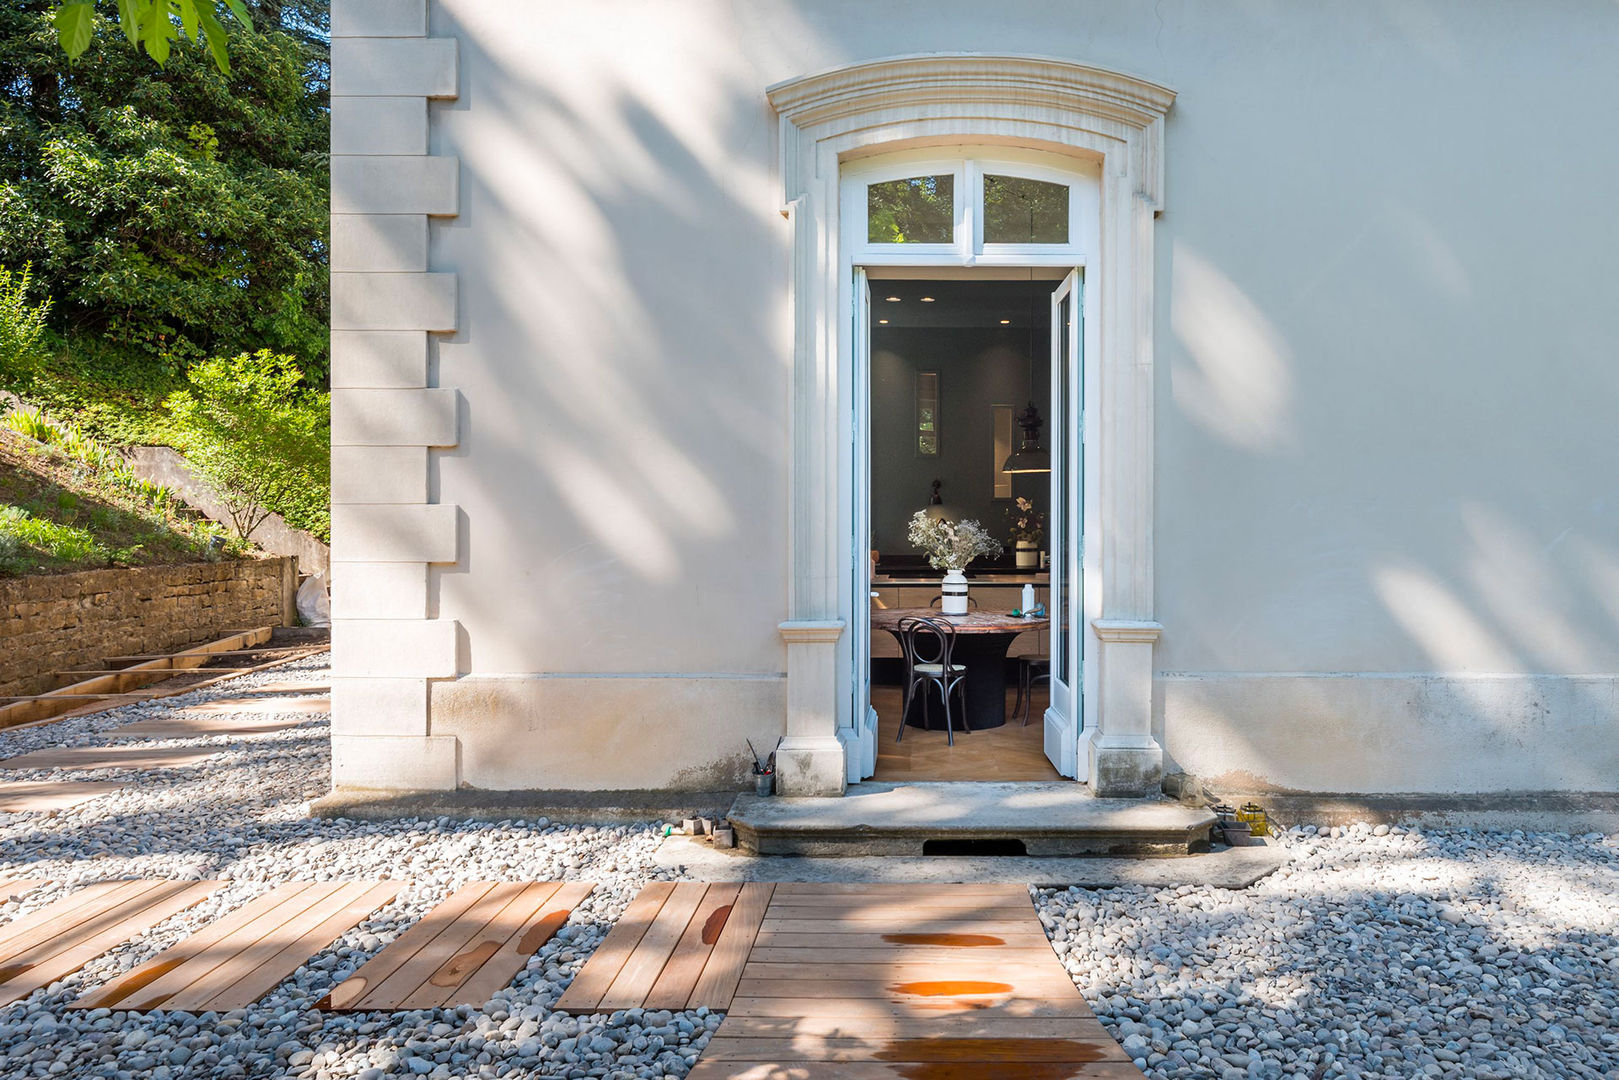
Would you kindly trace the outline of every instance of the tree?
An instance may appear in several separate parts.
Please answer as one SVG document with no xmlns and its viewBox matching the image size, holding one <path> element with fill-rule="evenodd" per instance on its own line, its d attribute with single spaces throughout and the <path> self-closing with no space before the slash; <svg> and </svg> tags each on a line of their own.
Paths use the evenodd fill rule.
<svg viewBox="0 0 1619 1080">
<path fill-rule="evenodd" d="M 172 394 L 167 401 L 174 444 L 186 454 L 189 463 L 225 501 L 234 531 L 245 540 L 270 512 L 281 512 L 291 523 L 329 538 L 329 394 L 308 388 L 294 358 L 261 350 L 255 353 L 202 361 L 188 371 L 189 388 Z"/>
<path fill-rule="evenodd" d="M 217 5 L 211 0 L 114 0 L 119 24 L 130 44 L 139 45 L 162 67 L 167 61 L 173 44 L 182 34 L 208 47 L 218 70 L 227 74 L 230 70 L 226 31 L 219 18 L 226 11 L 245 27 L 251 29 L 252 25 L 242 0 L 223 0 Z M 61 47 L 70 60 L 75 60 L 86 51 L 94 37 L 96 20 L 93 0 L 71 0 L 58 8 L 53 20 Z"/>
<path fill-rule="evenodd" d="M 298 356 L 314 381 L 324 378 L 327 335 L 328 75 L 327 0 L 249 0 L 245 9 L 258 32 L 226 27 L 233 63 L 228 74 L 192 50 L 174 51 L 160 70 L 134 49 L 93 48 L 71 63 L 57 44 L 56 0 L 14 0 L 0 8 L 0 265 L 33 264 L 35 298 L 52 297 L 51 329 L 89 352 L 117 351 L 119 367 L 143 367 L 173 379 L 193 360 L 266 348 Z M 118 22 L 91 11 L 92 35 L 116 33 Z"/>
</svg>

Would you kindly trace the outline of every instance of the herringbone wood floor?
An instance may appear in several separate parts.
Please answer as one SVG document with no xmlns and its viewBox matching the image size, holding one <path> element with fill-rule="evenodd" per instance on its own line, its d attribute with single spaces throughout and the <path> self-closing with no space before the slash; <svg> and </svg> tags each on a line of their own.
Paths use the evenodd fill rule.
<svg viewBox="0 0 1619 1080">
<path fill-rule="evenodd" d="M 954 747 L 947 744 L 945 732 L 908 728 L 902 741 L 895 744 L 902 694 L 899 686 L 872 686 L 872 703 L 879 716 L 878 755 L 875 781 L 1028 781 L 1061 779 L 1044 754 L 1042 717 L 1049 698 L 1044 684 L 1036 688 L 1028 725 L 1011 716 L 1016 688 L 1008 691 L 1007 703 L 1008 723 L 1002 727 L 962 733 L 957 730 Z"/>
</svg>

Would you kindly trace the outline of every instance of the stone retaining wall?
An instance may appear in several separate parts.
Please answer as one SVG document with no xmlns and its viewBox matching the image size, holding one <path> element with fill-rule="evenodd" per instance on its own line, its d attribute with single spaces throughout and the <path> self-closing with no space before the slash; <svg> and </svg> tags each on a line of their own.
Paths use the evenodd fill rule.
<svg viewBox="0 0 1619 1080">
<path fill-rule="evenodd" d="M 51 673 L 62 669 L 103 667 L 108 656 L 174 651 L 216 639 L 235 629 L 293 623 L 293 595 L 296 585 L 296 559 L 285 557 L 90 571 L 0 580 L 0 696 L 38 693 L 63 685 Z"/>
</svg>

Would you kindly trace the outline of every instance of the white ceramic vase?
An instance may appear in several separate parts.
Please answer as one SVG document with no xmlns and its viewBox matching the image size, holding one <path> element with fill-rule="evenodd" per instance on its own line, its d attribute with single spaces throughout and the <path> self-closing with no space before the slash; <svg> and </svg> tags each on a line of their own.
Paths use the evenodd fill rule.
<svg viewBox="0 0 1619 1080">
<path fill-rule="evenodd" d="M 965 615 L 968 610 L 968 583 L 961 569 L 952 568 L 948 570 L 942 581 L 941 613 L 947 615 Z"/>
</svg>

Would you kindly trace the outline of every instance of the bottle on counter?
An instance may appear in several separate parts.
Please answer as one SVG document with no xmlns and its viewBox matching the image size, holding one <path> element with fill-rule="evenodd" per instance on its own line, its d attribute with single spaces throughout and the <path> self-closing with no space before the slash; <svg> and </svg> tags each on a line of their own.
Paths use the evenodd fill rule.
<svg viewBox="0 0 1619 1080">
<path fill-rule="evenodd" d="M 1027 583 L 1022 586 L 1020 606 L 1021 613 L 1026 617 L 1031 616 L 1035 605 L 1035 591 L 1033 585 Z"/>
</svg>

